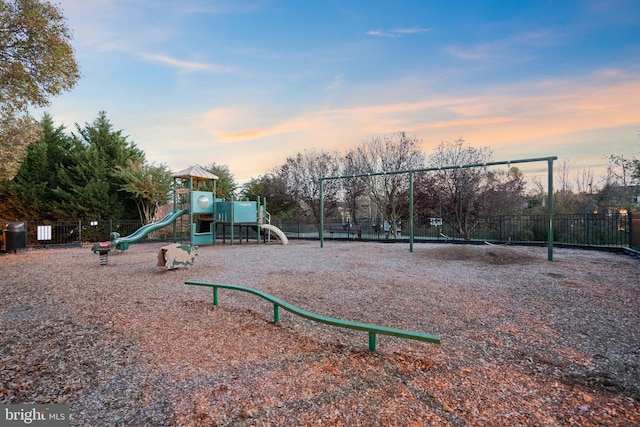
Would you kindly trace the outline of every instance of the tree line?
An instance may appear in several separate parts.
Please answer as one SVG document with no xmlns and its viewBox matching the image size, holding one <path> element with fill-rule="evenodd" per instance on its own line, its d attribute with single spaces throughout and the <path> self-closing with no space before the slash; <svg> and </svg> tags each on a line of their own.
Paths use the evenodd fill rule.
<svg viewBox="0 0 640 427">
<path fill-rule="evenodd" d="M 160 207 L 172 199 L 173 178 L 167 165 L 150 163 L 146 159 L 145 153 L 126 137 L 121 130 L 115 130 L 104 112 L 100 112 L 93 122 L 81 126 L 76 124 L 76 131 L 69 133 L 61 126 L 56 127 L 51 116 L 46 113 L 40 123 L 40 139 L 29 145 L 12 179 L 0 179 L 0 220 L 66 220 L 139 219 L 146 224 L 153 221 Z M 230 195 L 236 184 L 227 167 L 210 164 L 207 169 L 220 177 L 217 183 L 217 193 L 221 198 Z"/>
<path fill-rule="evenodd" d="M 493 151 L 488 147 L 474 147 L 461 138 L 452 142 L 443 142 L 428 156 L 422 150 L 422 141 L 401 131 L 387 136 L 377 136 L 343 153 L 310 150 L 288 157 L 284 164 L 251 181 L 242 188 L 245 196 L 266 195 L 268 210 L 281 219 L 296 219 L 319 226 L 320 220 L 320 177 L 357 175 L 355 177 L 324 181 L 324 216 L 330 221 L 354 224 L 367 220 L 381 227 L 386 221 L 392 233 L 398 233 L 402 221 L 409 219 L 409 174 L 384 174 L 372 176 L 360 176 L 373 173 L 432 168 L 436 171 L 414 173 L 414 218 L 416 226 L 429 225 L 432 218 L 440 219 L 465 238 L 470 238 L 482 218 L 500 215 L 547 215 L 547 193 L 544 185 L 536 179 L 528 180 L 518 167 L 512 166 L 505 170 L 487 167 L 440 169 L 446 166 L 490 163 L 493 159 Z M 556 177 L 560 185 L 554 193 L 555 212 L 562 214 L 606 213 L 637 208 L 638 183 L 640 179 L 640 160 L 611 155 L 606 176 L 597 182 L 591 170 L 579 171 L 572 181 L 569 164 L 564 161 Z"/>
<path fill-rule="evenodd" d="M 0 220 L 69 220 L 138 219 L 145 223 L 153 221 L 161 207 L 173 199 L 173 178 L 167 165 L 148 162 L 144 153 L 119 130 L 115 130 L 105 112 L 100 112 L 93 121 L 68 132 L 46 113 L 40 122 L 40 138 L 28 147 L 13 178 L 0 180 Z M 381 226 L 386 221 L 394 233 L 409 216 L 409 174 L 389 174 L 361 176 L 365 174 L 472 164 L 483 164 L 493 162 L 493 151 L 488 147 L 473 147 L 463 139 L 442 143 L 428 156 L 422 150 L 422 141 L 403 132 L 385 136 L 377 136 L 346 151 L 307 150 L 287 157 L 283 164 L 241 186 L 236 181 L 228 166 L 212 163 L 203 167 L 221 178 L 216 183 L 216 193 L 219 198 L 267 199 L 267 209 L 274 218 L 281 220 L 295 219 L 320 225 L 320 178 L 334 176 L 359 176 L 324 181 L 324 214 L 327 221 L 358 224 L 365 219 Z M 506 169 L 484 167 L 447 169 L 414 173 L 415 225 L 427 225 L 432 217 L 439 218 L 463 236 L 469 238 L 482 217 L 497 215 L 546 215 L 546 190 L 541 182 L 527 180 L 519 168 L 512 166 Z M 580 171 L 572 181 L 569 166 L 565 161 L 557 170 L 555 208 L 558 213 L 590 213 L 607 212 L 612 208 L 633 209 L 635 205 L 631 197 L 640 179 L 640 161 L 612 155 L 604 185 L 597 185 L 591 171 Z M 187 185 L 178 180 L 178 186 Z"/>
</svg>

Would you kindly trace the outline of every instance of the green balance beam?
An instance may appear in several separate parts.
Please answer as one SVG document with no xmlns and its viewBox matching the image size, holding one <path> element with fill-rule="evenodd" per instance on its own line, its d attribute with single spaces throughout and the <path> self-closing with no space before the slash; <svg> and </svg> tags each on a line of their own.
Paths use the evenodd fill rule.
<svg viewBox="0 0 640 427">
<path fill-rule="evenodd" d="M 262 291 L 252 288 L 234 285 L 197 281 L 186 281 L 185 284 L 189 285 L 211 287 L 213 290 L 213 304 L 218 306 L 218 288 L 235 290 L 252 294 L 260 297 L 272 303 L 274 307 L 274 323 L 279 322 L 279 309 L 280 307 L 298 316 L 317 322 L 339 327 L 364 331 L 367 331 L 369 335 L 369 349 L 376 352 L 376 335 L 380 334 L 440 344 L 440 336 L 418 332 L 410 331 L 370 324 L 348 321 L 316 314 L 299 308 L 282 300 Z"/>
</svg>

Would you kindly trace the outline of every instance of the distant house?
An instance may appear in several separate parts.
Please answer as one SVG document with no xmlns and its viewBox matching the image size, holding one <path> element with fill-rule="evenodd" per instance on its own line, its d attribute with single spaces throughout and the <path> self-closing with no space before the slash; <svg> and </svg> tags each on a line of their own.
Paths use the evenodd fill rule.
<svg viewBox="0 0 640 427">
<path fill-rule="evenodd" d="M 605 188 L 599 194 L 599 198 L 600 204 L 609 205 L 607 210 L 608 214 L 625 213 L 631 208 L 631 210 L 640 210 L 640 185 L 631 185 L 627 186 L 616 186 Z"/>
</svg>

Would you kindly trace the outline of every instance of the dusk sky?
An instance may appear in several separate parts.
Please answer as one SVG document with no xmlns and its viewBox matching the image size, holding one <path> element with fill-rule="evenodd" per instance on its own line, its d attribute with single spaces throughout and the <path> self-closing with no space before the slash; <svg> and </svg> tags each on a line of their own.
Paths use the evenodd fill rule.
<svg viewBox="0 0 640 427">
<path fill-rule="evenodd" d="M 403 131 L 422 140 L 426 156 L 441 142 L 463 138 L 475 147 L 491 147 L 496 161 L 555 155 L 573 167 L 600 169 L 610 154 L 635 155 L 640 149 L 640 0 L 363 1 L 241 0 L 58 0 L 74 36 L 73 44 L 83 77 L 72 91 L 54 99 L 47 111 L 70 131 L 91 121 L 104 109 L 116 130 L 121 130 L 146 153 L 148 162 L 165 163 L 173 172 L 194 164 L 227 164 L 239 185 L 285 162 L 286 157 L 311 148 L 344 151 L 376 137 Z"/>
</svg>

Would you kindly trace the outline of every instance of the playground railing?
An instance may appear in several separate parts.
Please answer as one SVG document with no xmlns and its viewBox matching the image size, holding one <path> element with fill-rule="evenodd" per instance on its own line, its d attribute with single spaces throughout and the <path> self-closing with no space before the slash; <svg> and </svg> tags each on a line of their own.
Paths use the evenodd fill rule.
<svg viewBox="0 0 640 427">
<path fill-rule="evenodd" d="M 441 336 L 370 324 L 349 321 L 325 316 L 306 311 L 273 296 L 265 292 L 255 289 L 241 286 L 200 281 L 191 280 L 184 283 L 188 285 L 211 287 L 213 291 L 213 304 L 218 306 L 218 288 L 234 290 L 249 293 L 258 296 L 263 299 L 273 303 L 274 323 L 278 323 L 280 319 L 279 312 L 280 307 L 300 317 L 317 322 L 334 326 L 368 332 L 369 340 L 369 349 L 376 352 L 376 335 L 381 334 L 403 338 L 416 340 L 439 344 Z"/>
</svg>

